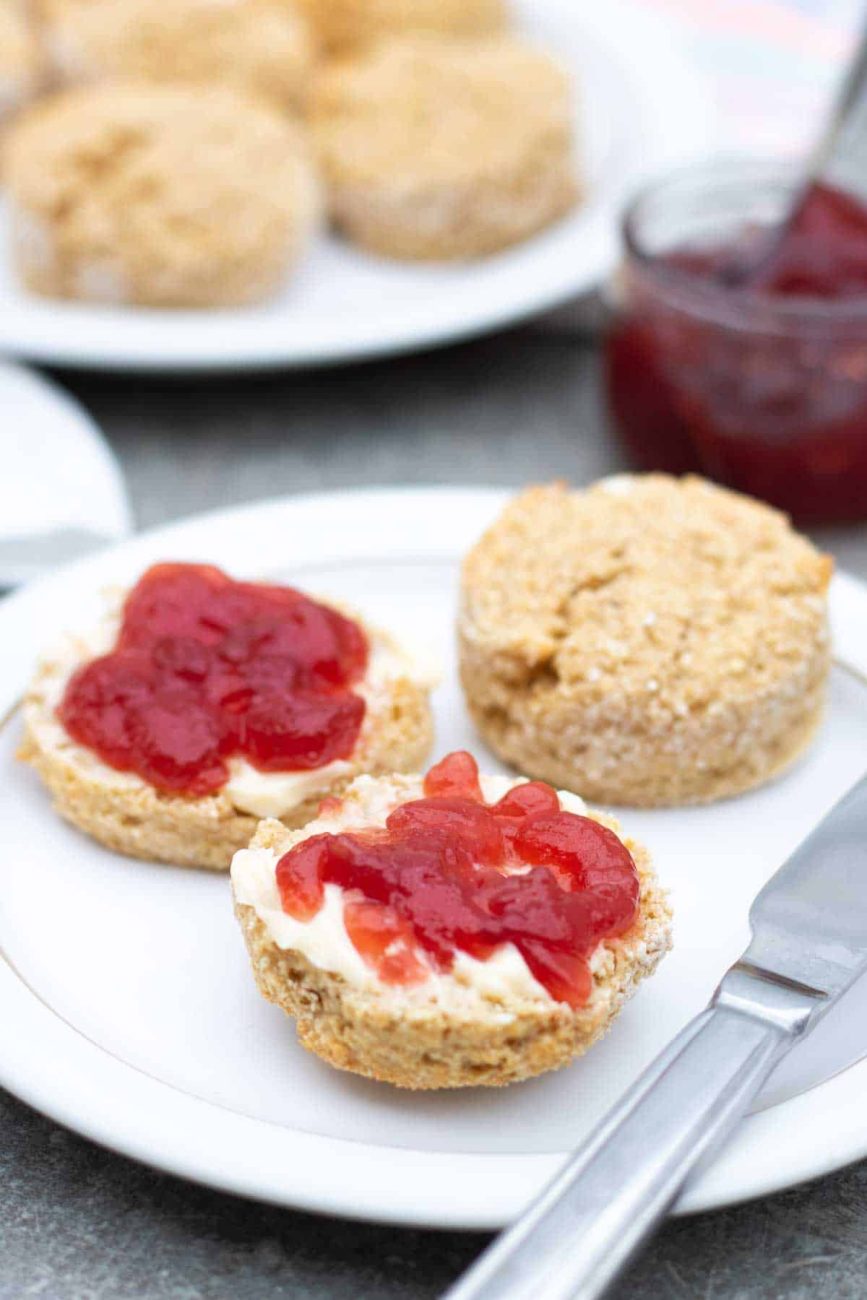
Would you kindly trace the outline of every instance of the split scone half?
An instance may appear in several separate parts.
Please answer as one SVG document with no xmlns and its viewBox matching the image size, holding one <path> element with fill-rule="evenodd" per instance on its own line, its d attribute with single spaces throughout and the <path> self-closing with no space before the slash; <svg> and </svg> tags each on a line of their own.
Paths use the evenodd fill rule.
<svg viewBox="0 0 867 1300">
<path fill-rule="evenodd" d="M 260 992 L 296 1019 L 300 1042 L 333 1066 L 406 1088 L 425 1089 L 509 1084 L 567 1064 L 601 1037 L 642 979 L 651 974 L 670 946 L 670 911 L 644 847 L 622 836 L 616 821 L 547 786 L 496 776 L 481 777 L 469 754 L 454 754 L 422 776 L 358 777 L 339 800 L 329 800 L 305 829 L 292 831 L 274 820 L 263 821 L 249 847 L 236 854 L 231 868 L 235 905 Z"/>
<path fill-rule="evenodd" d="M 353 57 L 337 59 L 319 76 L 311 101 L 311 123 L 335 224 L 350 240 L 387 257 L 414 260 L 444 260 L 478 257 L 512 246 L 555 222 L 573 207 L 579 193 L 574 154 L 572 97 L 568 76 L 554 59 L 517 39 L 505 38 L 467 43 L 420 37 L 394 40 Z"/>
<path fill-rule="evenodd" d="M 460 669 L 467 705 L 481 736 L 499 757 L 526 773 L 604 803 L 641 806 L 693 804 L 735 795 L 766 782 L 791 764 L 810 742 L 822 718 L 830 663 L 827 594 L 833 563 L 793 530 L 786 516 L 758 502 L 695 477 L 619 475 L 581 491 L 560 484 L 531 488 L 513 499 L 464 560 L 459 621 Z"/>
<path fill-rule="evenodd" d="M 99 625 L 71 636 L 41 663 L 23 703 L 24 732 L 18 756 L 35 768 L 64 818 L 114 851 L 140 858 L 218 870 L 228 869 L 233 852 L 248 843 L 262 817 L 279 818 L 286 827 L 304 826 L 327 795 L 339 795 L 358 773 L 414 770 L 427 757 L 433 737 L 429 695 L 435 676 L 389 634 L 287 587 L 237 582 L 211 566 L 168 564 L 149 569 L 129 593 L 116 595 Z"/>
</svg>

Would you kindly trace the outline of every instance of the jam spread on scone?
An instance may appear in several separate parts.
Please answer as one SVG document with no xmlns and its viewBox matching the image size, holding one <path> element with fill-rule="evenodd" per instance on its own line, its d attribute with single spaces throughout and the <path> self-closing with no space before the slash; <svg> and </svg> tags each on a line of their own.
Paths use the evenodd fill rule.
<svg viewBox="0 0 867 1300">
<path fill-rule="evenodd" d="M 311 770 L 352 754 L 365 714 L 365 700 L 351 689 L 365 674 L 369 647 L 363 630 L 351 619 L 291 588 L 234 581 L 214 566 L 163 563 L 148 570 L 131 591 L 124 605 L 120 630 L 112 652 L 85 664 L 71 677 L 57 713 L 68 734 L 115 769 L 134 773 L 161 791 L 198 797 L 217 791 L 228 780 L 227 758 L 240 755 L 263 772 Z"/>
<path fill-rule="evenodd" d="M 299 920 L 311 920 L 323 906 L 325 885 L 332 882 L 346 891 L 343 922 L 355 947 L 384 983 L 409 985 L 424 982 L 431 970 L 450 971 L 457 949 L 483 961 L 501 945 L 514 943 L 536 980 L 557 1000 L 579 1008 L 593 991 L 589 960 L 601 941 L 627 933 L 638 917 L 639 876 L 630 853 L 614 833 L 593 820 L 561 810 L 557 791 L 540 781 L 518 785 L 493 805 L 485 802 L 475 761 L 466 753 L 454 753 L 430 770 L 424 782 L 424 797 L 400 805 L 391 812 L 382 828 L 312 836 L 285 853 L 277 865 L 277 883 L 284 912 Z"/>
</svg>

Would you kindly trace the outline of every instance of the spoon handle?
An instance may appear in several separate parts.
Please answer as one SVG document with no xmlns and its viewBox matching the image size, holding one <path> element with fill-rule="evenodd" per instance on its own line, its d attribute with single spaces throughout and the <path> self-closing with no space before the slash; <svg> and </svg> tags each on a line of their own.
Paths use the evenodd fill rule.
<svg viewBox="0 0 867 1300">
<path fill-rule="evenodd" d="M 865 23 L 821 136 L 814 149 L 808 170 L 805 188 L 818 179 L 827 180 L 847 191 L 860 195 L 867 195 L 867 23 Z"/>
</svg>

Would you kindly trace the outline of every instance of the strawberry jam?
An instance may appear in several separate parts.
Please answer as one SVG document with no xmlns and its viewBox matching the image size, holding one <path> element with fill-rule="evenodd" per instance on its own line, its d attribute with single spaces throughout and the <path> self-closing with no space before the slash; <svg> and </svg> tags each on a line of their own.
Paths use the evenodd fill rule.
<svg viewBox="0 0 867 1300">
<path fill-rule="evenodd" d="M 367 638 L 355 622 L 290 588 L 234 581 L 215 567 L 190 564 L 161 564 L 148 569 L 127 597 L 114 650 L 81 666 L 70 680 L 57 713 L 68 734 L 114 768 L 135 773 L 161 791 L 197 797 L 217 791 L 228 779 L 227 759 L 239 755 L 264 772 L 314 769 L 352 753 L 365 713 L 365 701 L 350 689 L 364 674 L 368 655 Z"/>
<path fill-rule="evenodd" d="M 486 961 L 501 944 L 514 943 L 534 976 L 555 999 L 576 1007 L 585 1004 L 593 987 L 588 960 L 602 939 L 623 935 L 636 923 L 640 880 L 630 853 L 614 833 L 589 818 L 561 811 L 556 791 L 541 782 L 522 783 L 492 805 L 484 801 L 475 761 L 466 752 L 449 755 L 426 775 L 423 798 L 400 805 L 390 813 L 383 828 L 314 836 L 293 847 L 277 864 L 277 882 L 284 911 L 299 920 L 311 920 L 323 905 L 325 884 L 334 883 L 346 891 L 344 922 L 353 945 L 385 983 L 411 986 L 424 981 L 430 970 L 450 971 L 457 950 Z"/>
<path fill-rule="evenodd" d="M 639 468 L 699 472 L 785 509 L 803 524 L 867 518 L 867 205 L 826 183 L 811 186 L 785 227 L 768 226 L 763 208 L 777 192 L 747 170 L 743 180 L 701 176 L 664 183 L 633 208 L 626 225 L 628 249 L 620 306 L 606 341 L 605 378 L 611 420 Z"/>
</svg>

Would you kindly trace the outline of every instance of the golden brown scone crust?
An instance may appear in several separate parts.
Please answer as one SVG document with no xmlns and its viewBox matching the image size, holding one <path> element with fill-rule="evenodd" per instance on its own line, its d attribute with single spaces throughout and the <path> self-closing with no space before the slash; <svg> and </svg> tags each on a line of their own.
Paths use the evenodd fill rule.
<svg viewBox="0 0 867 1300">
<path fill-rule="evenodd" d="M 0 0 L 0 121 L 19 108 L 42 89 L 46 78 L 45 63 L 40 43 L 23 0 Z"/>
<path fill-rule="evenodd" d="M 225 85 L 245 94 L 263 97 L 274 106 L 287 110 L 302 108 L 308 94 L 313 64 L 313 46 L 306 23 L 291 7 L 258 0 L 173 0 L 169 3 L 157 3 L 153 0 L 91 0 L 87 3 L 66 3 L 45 19 L 44 40 L 56 76 L 65 83 L 111 80 Z"/>
<path fill-rule="evenodd" d="M 603 1036 L 640 981 L 652 973 L 671 945 L 671 913 L 665 893 L 659 887 L 645 848 L 625 838 L 641 877 L 640 917 L 633 931 L 619 940 L 608 941 L 594 975 L 595 991 L 588 1006 L 577 1011 L 561 1003 L 524 1002 L 514 1006 L 492 1004 L 490 1016 L 457 1019 L 434 1007 L 401 1006 L 362 989 L 353 988 L 340 976 L 313 966 L 300 952 L 279 948 L 252 906 L 235 904 L 260 993 L 295 1018 L 299 1042 L 333 1066 L 407 1089 L 428 1089 L 507 1085 L 568 1064 Z M 278 822 L 262 822 L 251 844 L 283 853 L 302 837 L 288 835 Z M 599 814 L 598 819 L 617 831 L 617 822 Z M 514 1014 L 504 1023 L 503 1009 Z"/>
<path fill-rule="evenodd" d="M 47 662 L 38 672 L 24 705 L 24 733 L 17 757 L 33 766 L 52 796 L 55 810 L 65 819 L 112 850 L 136 858 L 221 871 L 228 870 L 234 852 L 248 844 L 261 819 L 234 806 L 225 790 L 200 799 L 165 795 L 131 774 L 116 774 L 102 765 L 90 752 L 70 741 L 63 745 L 46 742 L 41 722 L 46 714 L 42 685 L 53 666 Z M 408 678 L 396 678 L 365 723 L 357 750 L 350 760 L 351 769 L 292 810 L 278 825 L 302 828 L 313 816 L 326 795 L 339 795 L 356 775 L 362 772 L 414 771 L 427 759 L 433 739 L 432 720 L 427 689 Z"/>
<path fill-rule="evenodd" d="M 5 175 L 10 199 L 14 264 L 28 289 L 49 296 L 171 307 L 194 307 L 241 304 L 259 300 L 278 288 L 320 219 L 319 189 L 306 137 L 299 126 L 263 105 L 223 88 L 119 84 L 68 91 L 42 101 L 15 120 L 6 142 Z"/>
<path fill-rule="evenodd" d="M 477 38 L 498 34 L 508 25 L 508 9 L 505 0 L 292 0 L 307 17 L 316 36 L 325 49 L 342 51 L 405 35 L 427 34 L 453 38 Z"/>
<path fill-rule="evenodd" d="M 600 802 L 644 806 L 699 803 L 734 795 L 763 783 L 788 766 L 808 744 L 822 716 L 830 659 L 826 596 L 833 563 L 792 530 L 786 517 L 754 501 L 696 478 L 622 476 L 581 492 L 559 485 L 531 488 L 513 500 L 464 561 L 459 625 L 460 671 L 469 711 L 493 751 L 523 772 Z"/>
<path fill-rule="evenodd" d="M 318 79 L 312 100 L 311 123 L 325 176 L 333 219 L 349 238 L 379 254 L 402 259 L 459 259 L 492 253 L 529 237 L 567 213 L 577 198 L 570 89 L 566 75 L 551 57 L 516 40 L 501 39 L 465 44 L 420 38 L 393 41 L 357 57 L 334 61 Z"/>
</svg>

